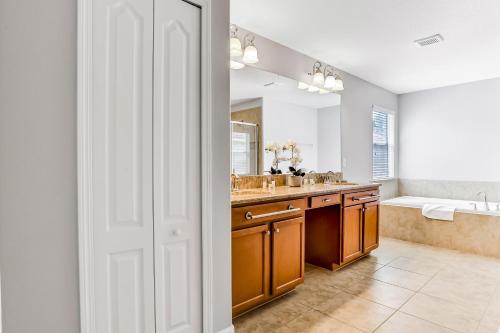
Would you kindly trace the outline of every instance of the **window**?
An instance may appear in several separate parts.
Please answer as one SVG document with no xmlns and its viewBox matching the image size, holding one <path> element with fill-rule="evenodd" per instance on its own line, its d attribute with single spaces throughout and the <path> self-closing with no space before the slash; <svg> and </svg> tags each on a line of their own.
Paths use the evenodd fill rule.
<svg viewBox="0 0 500 333">
<path fill-rule="evenodd" d="M 250 136 L 248 133 L 234 132 L 232 134 L 232 155 L 233 171 L 237 174 L 246 175 L 250 174 L 250 152 Z"/>
<path fill-rule="evenodd" d="M 395 146 L 394 148 L 395 136 L 395 117 L 393 112 L 374 106 L 372 111 L 373 129 L 373 162 L 372 169 L 373 179 L 376 180 L 385 179 L 394 177 L 394 154 Z"/>
</svg>

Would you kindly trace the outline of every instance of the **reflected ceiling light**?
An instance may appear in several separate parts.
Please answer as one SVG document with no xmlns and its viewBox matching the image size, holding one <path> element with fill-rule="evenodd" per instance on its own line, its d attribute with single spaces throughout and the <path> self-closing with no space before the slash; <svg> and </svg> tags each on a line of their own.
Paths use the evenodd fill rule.
<svg viewBox="0 0 500 333">
<path fill-rule="evenodd" d="M 298 82 L 298 89 L 303 90 L 308 89 L 309 87 L 309 85 L 303 82 Z"/>
<path fill-rule="evenodd" d="M 238 29 L 235 25 L 231 25 L 230 28 L 231 33 L 230 42 L 230 56 L 233 57 L 238 57 L 242 55 L 243 53 L 241 42 L 237 35 L 236 36 Z"/>
<path fill-rule="evenodd" d="M 245 65 L 246 64 L 242 63 L 232 60 L 230 60 L 230 68 L 233 69 L 238 70 L 236 69 L 241 69 L 245 67 Z"/>
<path fill-rule="evenodd" d="M 313 73 L 312 71 L 313 78 L 312 83 L 315 85 L 319 86 L 323 86 L 325 81 L 325 77 L 322 71 L 321 70 L 321 64 L 320 62 L 316 62 L 313 66 Z"/>
<path fill-rule="evenodd" d="M 320 87 L 319 92 L 319 94 L 325 94 L 330 93 L 330 91 L 325 89 L 321 89 Z"/>
<path fill-rule="evenodd" d="M 245 37 L 245 47 L 242 60 L 246 63 L 249 64 L 253 64 L 258 63 L 259 59 L 258 58 L 258 53 L 257 49 L 254 44 L 255 36 L 251 35 L 252 34 L 247 34 Z"/>
<path fill-rule="evenodd" d="M 320 89 L 317 87 L 311 85 L 311 87 L 310 85 L 307 91 L 310 92 L 318 92 Z"/>
</svg>

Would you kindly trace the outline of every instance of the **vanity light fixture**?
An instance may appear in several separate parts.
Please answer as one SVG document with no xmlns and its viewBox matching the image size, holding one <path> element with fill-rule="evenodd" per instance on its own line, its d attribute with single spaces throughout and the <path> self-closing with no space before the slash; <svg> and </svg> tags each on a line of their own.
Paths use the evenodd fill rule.
<svg viewBox="0 0 500 333">
<path fill-rule="evenodd" d="M 241 69 L 245 67 L 245 64 L 243 63 L 232 60 L 230 60 L 230 68 L 233 69 Z"/>
<path fill-rule="evenodd" d="M 298 84 L 297 88 L 301 90 L 304 90 L 309 88 L 309 85 L 303 82 L 298 82 Z"/>
<path fill-rule="evenodd" d="M 312 74 L 313 76 L 312 83 L 317 86 L 323 86 L 325 82 L 325 77 L 321 69 L 322 66 L 320 62 L 318 61 L 316 62 L 315 62 L 313 66 L 313 70 Z"/>
<path fill-rule="evenodd" d="M 327 89 L 331 89 L 335 88 L 336 83 L 336 79 L 333 72 L 333 68 L 331 66 L 327 66 L 326 65 L 324 74 L 325 76 L 324 88 Z"/>
<path fill-rule="evenodd" d="M 245 37 L 245 48 L 243 53 L 243 57 L 242 59 L 244 63 L 249 64 L 253 64 L 258 63 L 259 59 L 258 58 L 258 53 L 257 49 L 254 44 L 255 39 L 255 35 L 247 34 Z"/>
<path fill-rule="evenodd" d="M 231 33 L 230 42 L 230 56 L 233 57 L 237 57 L 242 56 L 243 53 L 241 41 L 240 40 L 237 36 L 238 29 L 236 25 L 231 25 L 230 28 Z"/>
<path fill-rule="evenodd" d="M 335 85 L 333 89 L 335 91 L 343 91 L 344 89 L 344 87 L 342 79 L 341 80 L 340 76 L 336 75 L 335 78 Z"/>
</svg>

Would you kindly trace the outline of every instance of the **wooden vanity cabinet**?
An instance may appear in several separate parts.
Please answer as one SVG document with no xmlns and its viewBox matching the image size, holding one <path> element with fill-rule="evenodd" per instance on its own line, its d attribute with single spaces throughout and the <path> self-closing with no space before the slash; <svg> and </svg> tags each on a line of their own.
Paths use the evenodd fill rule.
<svg viewBox="0 0 500 333">
<path fill-rule="evenodd" d="M 375 201 L 364 204 L 363 221 L 363 252 L 366 253 L 371 251 L 377 248 L 379 243 L 379 201 Z"/>
<path fill-rule="evenodd" d="M 362 256 L 377 248 L 379 243 L 379 211 L 378 190 L 370 190 L 372 191 L 356 192 L 344 195 L 343 221 L 342 232 L 342 265 Z"/>
<path fill-rule="evenodd" d="M 299 199 L 266 204 L 252 205 L 233 208 L 232 255 L 232 305 L 233 317 L 286 292 L 291 290 L 304 281 L 305 249 L 305 239 L 304 210 L 306 206 L 306 199 Z M 244 218 L 249 211 L 253 217 L 249 220 Z M 286 212 L 269 216 L 273 213 L 284 211 Z M 268 213 L 267 217 L 258 217 Z"/>
<path fill-rule="evenodd" d="M 272 223 L 272 229 L 273 236 L 272 241 L 272 292 L 274 296 L 278 295 L 295 288 L 296 286 L 304 281 L 304 261 L 305 248 L 304 244 L 305 240 L 305 231 L 304 218 L 302 217 Z"/>
<path fill-rule="evenodd" d="M 270 253 L 271 236 L 268 224 L 234 231 L 232 231 L 232 305 L 233 315 L 238 314 L 255 306 L 265 301 L 269 298 L 270 288 Z"/>
<path fill-rule="evenodd" d="M 342 262 L 345 263 L 353 260 L 359 257 L 363 254 L 363 204 L 343 208 L 343 215 L 342 238 L 343 242 L 342 251 Z"/>
</svg>

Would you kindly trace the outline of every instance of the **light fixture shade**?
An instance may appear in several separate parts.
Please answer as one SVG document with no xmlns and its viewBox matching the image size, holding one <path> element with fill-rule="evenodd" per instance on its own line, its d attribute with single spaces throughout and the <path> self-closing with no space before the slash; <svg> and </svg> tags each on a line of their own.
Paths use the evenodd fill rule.
<svg viewBox="0 0 500 333">
<path fill-rule="evenodd" d="M 344 88 L 343 81 L 339 78 L 338 77 L 335 81 L 335 86 L 333 90 L 337 91 L 341 91 L 345 89 Z"/>
<path fill-rule="evenodd" d="M 325 89 L 321 89 L 320 87 L 319 92 L 319 94 L 326 94 L 331 92 Z"/>
<path fill-rule="evenodd" d="M 238 57 L 242 55 L 243 54 L 241 42 L 238 37 L 231 37 L 230 40 L 230 56 L 233 57 Z"/>
<path fill-rule="evenodd" d="M 332 75 L 328 75 L 325 80 L 324 84 L 324 88 L 327 89 L 331 89 L 335 88 L 336 82 L 336 80 L 334 76 Z"/>
<path fill-rule="evenodd" d="M 313 76 L 313 83 L 314 85 L 323 86 L 325 79 L 323 73 L 320 71 L 316 71 Z"/>
<path fill-rule="evenodd" d="M 245 64 L 241 63 L 236 61 L 230 60 L 230 68 L 233 69 L 238 70 L 236 69 L 241 69 L 245 67 Z"/>
<path fill-rule="evenodd" d="M 309 87 L 309 85 L 303 82 L 298 82 L 298 89 L 303 90 L 308 89 Z"/>
<path fill-rule="evenodd" d="M 340 91 L 344 90 L 344 81 L 343 83 L 342 79 L 338 78 L 335 81 L 335 89 L 333 90 Z"/>
<path fill-rule="evenodd" d="M 319 88 L 311 85 L 310 87 L 309 85 L 308 92 L 318 92 L 319 90 Z"/>
<path fill-rule="evenodd" d="M 258 63 L 259 59 L 258 58 L 258 53 L 257 49 L 254 45 L 250 44 L 251 45 L 246 46 L 243 55 L 243 62 L 247 63 L 248 64 L 253 64 Z"/>
</svg>

